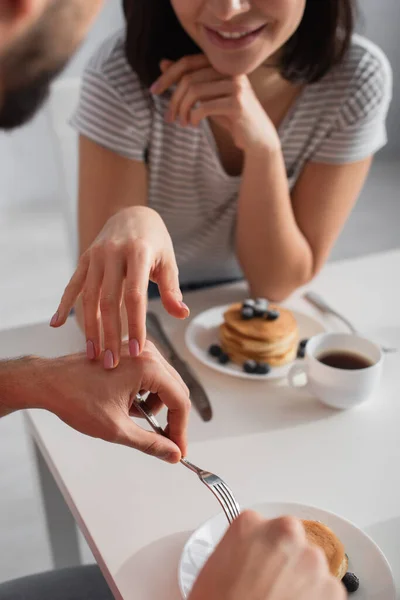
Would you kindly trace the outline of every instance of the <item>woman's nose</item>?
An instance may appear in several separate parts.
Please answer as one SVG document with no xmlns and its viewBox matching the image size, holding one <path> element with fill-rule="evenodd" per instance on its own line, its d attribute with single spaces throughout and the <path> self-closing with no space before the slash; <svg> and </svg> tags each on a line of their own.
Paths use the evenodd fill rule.
<svg viewBox="0 0 400 600">
<path fill-rule="evenodd" d="M 209 0 L 208 7 L 211 13 L 216 18 L 221 21 L 228 21 L 238 15 L 249 11 L 250 7 L 250 0 Z"/>
</svg>

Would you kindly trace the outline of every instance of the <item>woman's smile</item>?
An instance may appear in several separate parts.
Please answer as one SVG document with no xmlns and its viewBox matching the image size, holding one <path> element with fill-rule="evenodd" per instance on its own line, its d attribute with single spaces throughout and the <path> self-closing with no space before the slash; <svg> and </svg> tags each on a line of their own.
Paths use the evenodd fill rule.
<svg viewBox="0 0 400 600">
<path fill-rule="evenodd" d="M 264 25 L 252 27 L 226 26 L 216 28 L 203 25 L 203 29 L 209 42 L 221 49 L 230 51 L 235 50 L 239 50 L 247 47 L 260 38 L 268 26 L 268 24 L 262 24 Z"/>
</svg>

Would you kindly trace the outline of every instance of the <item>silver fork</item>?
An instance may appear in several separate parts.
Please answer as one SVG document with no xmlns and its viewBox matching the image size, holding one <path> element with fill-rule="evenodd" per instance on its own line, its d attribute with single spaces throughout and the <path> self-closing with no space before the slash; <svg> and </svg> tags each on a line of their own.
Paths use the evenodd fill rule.
<svg viewBox="0 0 400 600">
<path fill-rule="evenodd" d="M 240 514 L 240 509 L 239 505 L 230 489 L 227 485 L 221 478 L 214 474 L 199 468 L 185 458 L 182 458 L 180 463 L 197 475 L 202 483 L 212 492 L 220 504 L 230 525 Z M 134 403 L 138 409 L 151 426 L 155 432 L 162 436 L 167 437 L 164 431 L 150 410 L 146 402 L 148 394 L 143 396 L 137 393 Z"/>
</svg>

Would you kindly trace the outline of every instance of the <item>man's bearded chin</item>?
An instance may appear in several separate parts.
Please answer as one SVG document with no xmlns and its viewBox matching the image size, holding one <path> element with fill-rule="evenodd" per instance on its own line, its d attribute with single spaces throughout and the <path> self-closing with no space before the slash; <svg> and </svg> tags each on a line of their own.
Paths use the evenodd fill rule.
<svg viewBox="0 0 400 600">
<path fill-rule="evenodd" d="M 37 23 L 10 47 L 5 52 L 0 58 L 0 128 L 8 130 L 21 126 L 30 120 L 48 98 L 51 81 L 62 71 L 77 48 L 80 41 L 75 35 L 82 18 L 82 3 L 75 0 L 54 0 L 45 11 Z"/>
<path fill-rule="evenodd" d="M 22 84 L 10 90 L 4 89 L 0 106 L 0 129 L 8 131 L 19 127 L 29 122 L 42 106 L 48 98 L 50 89 L 50 83 L 59 73 L 62 69 L 64 64 L 57 69 L 45 73 L 37 77 L 29 83 Z"/>
</svg>

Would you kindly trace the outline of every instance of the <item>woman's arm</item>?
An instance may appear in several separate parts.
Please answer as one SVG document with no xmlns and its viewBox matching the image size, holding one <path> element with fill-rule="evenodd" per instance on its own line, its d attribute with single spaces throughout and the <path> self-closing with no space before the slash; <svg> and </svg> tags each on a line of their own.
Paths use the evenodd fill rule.
<svg viewBox="0 0 400 600">
<path fill-rule="evenodd" d="M 267 149 L 246 156 L 238 207 L 236 238 L 236 249 L 238 258 L 253 294 L 279 301 L 283 300 L 298 287 L 310 281 L 324 264 L 363 187 L 372 161 L 371 157 L 353 164 L 335 165 L 307 163 L 290 197 L 282 151 L 278 148 Z"/>
<path fill-rule="evenodd" d="M 79 253 L 80 257 L 91 245 L 110 218 L 120 211 L 131 206 L 143 206 L 147 204 L 147 170 L 144 164 L 121 156 L 101 146 L 80 134 L 79 141 L 79 178 L 78 211 Z M 81 328 L 85 330 L 85 321 L 82 297 L 80 295 L 75 306 L 77 320 Z M 125 337 L 128 332 L 128 326 L 126 313 L 124 309 L 121 314 L 121 337 Z M 93 337 L 93 329 L 97 327 L 95 323 L 89 323 L 94 320 L 87 317 L 89 330 L 87 337 L 90 341 Z M 91 347 L 87 352 L 91 354 Z"/>
<path fill-rule="evenodd" d="M 80 256 L 87 250 L 109 219 L 119 211 L 132 206 L 145 206 L 147 202 L 147 170 L 144 163 L 123 157 L 97 144 L 81 134 L 79 141 L 79 250 Z"/>
</svg>

